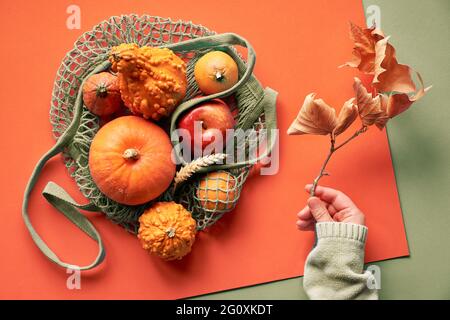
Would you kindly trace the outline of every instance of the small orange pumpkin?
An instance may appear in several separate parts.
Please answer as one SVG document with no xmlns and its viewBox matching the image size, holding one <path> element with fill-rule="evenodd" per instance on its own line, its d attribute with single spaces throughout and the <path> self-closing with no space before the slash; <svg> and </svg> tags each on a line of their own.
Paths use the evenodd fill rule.
<svg viewBox="0 0 450 320">
<path fill-rule="evenodd" d="M 100 72 L 102 73 L 95 74 L 89 77 L 84 84 L 82 89 L 83 91 L 83 101 L 86 107 L 94 114 L 100 116 L 108 116 L 114 113 L 120 109 L 122 103 L 118 78 L 110 73 L 106 72 Z"/>
<path fill-rule="evenodd" d="M 238 66 L 231 56 L 221 51 L 211 51 L 200 58 L 195 65 L 194 70 L 194 75 L 199 88 L 204 94 L 208 95 L 224 91 L 230 88 L 236 84 L 238 80 Z"/>
<path fill-rule="evenodd" d="M 118 72 L 121 96 L 126 106 L 131 110 L 133 114 L 141 115 L 147 119 L 158 120 L 162 117 L 170 115 L 178 104 L 182 101 L 185 96 L 187 88 L 186 67 L 185 62 L 172 51 L 166 48 L 139 47 L 135 44 L 122 44 L 112 49 L 110 59 L 112 63 L 112 69 Z"/>
<path fill-rule="evenodd" d="M 116 119 L 106 124 L 98 131 L 91 144 L 89 155 L 89 165 L 91 176 L 101 192 L 114 201 L 127 205 L 136 205 L 145 203 L 156 198 L 168 188 L 175 174 L 175 165 L 171 159 L 172 145 L 167 134 L 158 126 L 142 118 L 135 116 L 124 116 Z"/>
<path fill-rule="evenodd" d="M 234 176 L 228 172 L 224 171 L 214 171 L 206 174 L 199 182 L 196 194 L 201 206 L 205 209 L 213 211 L 218 210 L 222 211 L 227 210 L 231 210 L 234 206 L 234 202 L 236 199 L 237 194 L 236 189 L 236 180 Z"/>
<path fill-rule="evenodd" d="M 196 228 L 196 222 L 192 217 L 190 212 L 186 210 L 183 206 L 174 202 L 157 202 L 150 208 L 145 211 L 139 218 L 140 225 L 138 234 L 142 247 L 150 253 L 158 256 L 166 260 L 171 260 L 180 259 L 189 253 L 195 240 Z"/>
</svg>

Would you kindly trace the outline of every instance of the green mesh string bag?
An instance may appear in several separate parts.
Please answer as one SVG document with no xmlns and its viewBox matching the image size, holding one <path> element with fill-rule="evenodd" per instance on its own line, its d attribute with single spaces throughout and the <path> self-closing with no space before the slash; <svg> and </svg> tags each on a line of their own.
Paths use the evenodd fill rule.
<svg viewBox="0 0 450 320">
<path fill-rule="evenodd" d="M 85 33 L 75 42 L 74 47 L 64 58 L 57 72 L 51 99 L 50 118 L 56 143 L 37 163 L 25 191 L 22 213 L 26 225 L 34 241 L 41 251 L 53 262 L 64 267 L 70 267 L 71 264 L 61 261 L 40 237 L 31 223 L 27 209 L 30 195 L 46 162 L 57 154 L 62 153 L 65 165 L 82 193 L 88 200 L 88 204 L 78 204 L 63 189 L 53 182 L 49 182 L 43 191 L 44 198 L 89 236 L 99 244 L 99 254 L 90 265 L 78 267 L 82 270 L 91 269 L 103 261 L 105 255 L 101 238 L 96 229 L 78 209 L 104 213 L 107 218 L 135 234 L 138 228 L 138 219 L 142 212 L 156 201 L 175 201 L 184 205 L 192 214 L 197 223 L 197 229 L 201 230 L 213 224 L 225 214 L 235 208 L 251 166 L 270 152 L 275 140 L 270 129 L 276 129 L 276 116 L 275 112 L 276 92 L 268 88 L 263 88 L 252 73 L 255 62 L 255 54 L 252 47 L 246 40 L 235 34 L 216 34 L 204 27 L 193 23 L 146 15 L 124 15 L 112 17 L 100 23 L 91 30 Z M 179 169 L 191 165 L 181 156 L 176 128 L 177 121 L 182 113 L 205 101 L 216 98 L 223 98 L 234 94 L 237 102 L 236 127 L 244 130 L 255 129 L 256 134 L 244 138 L 236 145 L 236 149 L 248 151 L 250 145 L 264 133 L 267 143 L 264 154 L 241 161 L 228 157 L 225 163 L 213 163 L 196 169 L 194 173 L 176 185 L 174 183 L 157 199 L 139 206 L 127 206 L 111 200 L 100 191 L 91 178 L 88 162 L 90 144 L 100 126 L 99 119 L 83 105 L 81 88 L 89 76 L 109 69 L 111 65 L 108 60 L 110 49 L 122 43 L 135 43 L 141 46 L 166 47 L 172 50 L 187 62 L 188 89 L 185 99 L 177 108 L 170 118 L 170 132 L 176 156 L 180 164 Z M 199 57 L 212 50 L 221 50 L 229 54 L 237 63 L 239 70 L 239 81 L 235 86 L 223 92 L 199 98 L 200 92 L 193 76 L 193 68 Z M 218 200 L 213 197 L 205 198 L 204 194 L 212 194 L 202 188 L 200 181 L 208 178 L 207 172 L 223 171 L 228 173 L 227 181 L 221 181 L 229 187 L 215 190 L 225 195 Z M 247 47 L 247 60 L 243 59 L 238 53 L 235 46 Z"/>
</svg>

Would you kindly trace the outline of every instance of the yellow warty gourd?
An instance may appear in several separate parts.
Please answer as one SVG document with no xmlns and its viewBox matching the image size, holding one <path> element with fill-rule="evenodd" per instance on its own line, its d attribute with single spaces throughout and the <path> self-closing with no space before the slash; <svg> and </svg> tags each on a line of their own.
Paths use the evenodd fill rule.
<svg viewBox="0 0 450 320">
<path fill-rule="evenodd" d="M 138 233 L 138 237 L 141 241 L 142 247 L 150 253 L 156 255 L 165 260 L 171 260 L 180 259 L 189 253 L 195 240 L 196 228 L 196 222 L 192 217 L 190 212 L 186 210 L 183 206 L 174 202 L 157 202 L 143 213 L 139 219 L 140 225 Z"/>
<path fill-rule="evenodd" d="M 186 68 L 185 62 L 172 51 L 166 48 L 157 48 L 144 46 L 140 47 L 135 44 L 123 44 L 112 48 L 110 58 L 112 65 L 112 70 L 118 73 L 121 96 L 126 106 L 135 114 L 140 115 L 147 119 L 158 120 L 162 117 L 169 116 L 180 102 L 184 99 L 187 87 Z"/>
</svg>

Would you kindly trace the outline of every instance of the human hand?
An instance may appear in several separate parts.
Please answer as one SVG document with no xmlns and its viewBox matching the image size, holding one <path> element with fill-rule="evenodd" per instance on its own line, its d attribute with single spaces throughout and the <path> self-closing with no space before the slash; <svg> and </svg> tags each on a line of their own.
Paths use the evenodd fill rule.
<svg viewBox="0 0 450 320">
<path fill-rule="evenodd" d="M 307 206 L 300 211 L 297 215 L 298 219 L 296 223 L 298 228 L 303 231 L 314 230 L 316 222 L 326 222 L 330 221 L 339 222 L 344 222 L 365 225 L 365 220 L 364 213 L 358 209 L 351 199 L 346 195 L 340 191 L 326 187 L 317 186 L 314 197 L 310 197 L 307 202 Z M 306 192 L 310 192 L 312 185 L 308 183 L 305 187 Z"/>
</svg>

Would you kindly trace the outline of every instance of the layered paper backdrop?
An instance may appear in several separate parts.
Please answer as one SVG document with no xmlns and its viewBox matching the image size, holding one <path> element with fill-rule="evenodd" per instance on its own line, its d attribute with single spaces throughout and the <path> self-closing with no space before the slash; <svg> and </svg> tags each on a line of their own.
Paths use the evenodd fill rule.
<svg viewBox="0 0 450 320">
<path fill-rule="evenodd" d="M 352 96 L 353 69 L 337 69 L 351 56 L 352 44 L 348 36 L 348 21 L 364 25 L 364 16 L 361 1 L 219 1 L 130 1 L 110 0 L 88 1 L 1 1 L 0 8 L 0 30 L 4 48 L 0 53 L 0 66 L 3 75 L 0 81 L 1 147 L 3 156 L 0 165 L 2 230 L 0 237 L 2 260 L 0 264 L 0 298 L 123 298 L 136 299 L 185 297 L 303 275 L 304 261 L 313 244 L 313 233 L 298 232 L 295 225 L 296 214 L 304 205 L 308 196 L 302 188 L 315 177 L 327 151 L 327 138 L 314 136 L 287 136 L 285 132 L 307 93 L 315 92 L 332 106 L 339 106 Z M 52 85 L 60 61 L 78 37 L 109 16 L 129 13 L 148 14 L 193 21 L 218 32 L 235 32 L 248 39 L 257 52 L 256 75 L 261 82 L 279 92 L 277 109 L 280 132 L 280 169 L 278 175 L 254 177 L 246 183 L 238 207 L 207 232 L 200 233 L 191 254 L 181 261 L 168 263 L 147 255 L 135 238 L 100 215 L 88 213 L 103 238 L 107 252 L 105 263 L 97 269 L 82 273 L 81 290 L 68 290 L 66 286 L 67 272 L 49 262 L 34 245 L 21 219 L 21 202 L 26 183 L 37 160 L 54 143 L 48 118 Z M 386 133 L 373 128 L 335 155 L 328 169 L 332 176 L 323 178 L 322 183 L 345 191 L 366 214 L 369 233 L 366 258 L 367 262 L 409 255 Z M 85 201 L 66 171 L 61 159 L 57 156 L 45 169 L 30 204 L 31 218 L 37 229 L 60 257 L 75 264 L 85 264 L 96 256 L 96 244 L 57 213 L 39 194 L 47 181 L 52 180 L 64 187 L 79 202 Z M 67 6 L 75 4 L 81 8 L 81 30 L 70 30 L 66 28 Z"/>
</svg>

